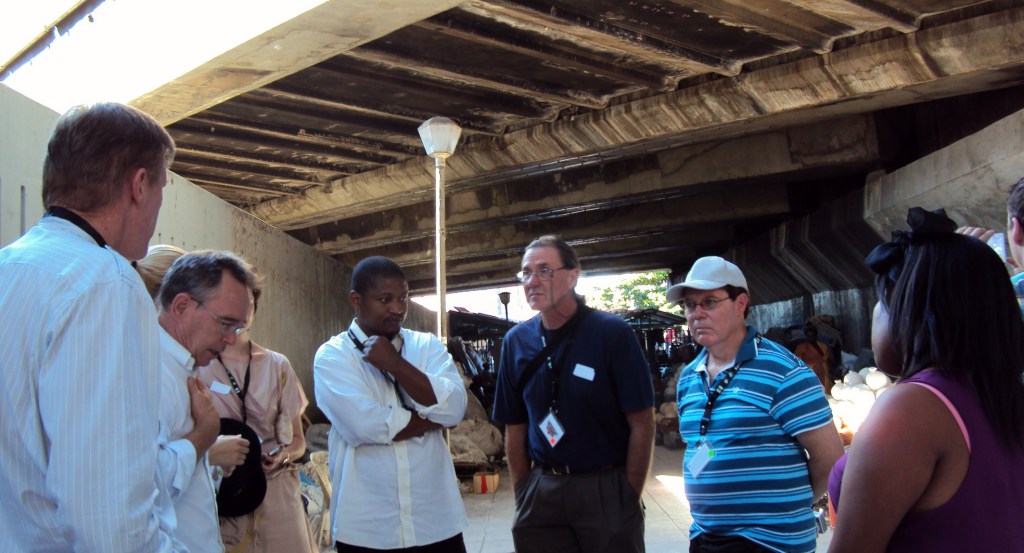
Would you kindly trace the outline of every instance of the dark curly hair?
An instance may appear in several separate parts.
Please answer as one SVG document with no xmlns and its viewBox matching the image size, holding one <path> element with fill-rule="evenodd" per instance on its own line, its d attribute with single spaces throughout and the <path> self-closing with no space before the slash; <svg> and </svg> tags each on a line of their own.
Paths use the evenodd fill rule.
<svg viewBox="0 0 1024 553">
<path fill-rule="evenodd" d="M 1024 320 L 1002 260 L 986 243 L 951 231 L 911 232 L 875 249 L 873 271 L 880 273 L 875 282 L 879 300 L 888 312 L 890 340 L 901 364 L 899 376 L 905 378 L 929 368 L 969 386 L 977 393 L 989 423 L 1004 444 L 1024 450 Z M 888 256 L 881 260 L 875 253 L 888 248 Z"/>
<path fill-rule="evenodd" d="M 398 278 L 404 281 L 407 280 L 404 272 L 397 263 L 389 258 L 381 256 L 373 256 L 361 260 L 355 267 L 352 274 L 351 289 L 360 294 L 364 294 L 379 281 L 389 278 Z"/>
</svg>

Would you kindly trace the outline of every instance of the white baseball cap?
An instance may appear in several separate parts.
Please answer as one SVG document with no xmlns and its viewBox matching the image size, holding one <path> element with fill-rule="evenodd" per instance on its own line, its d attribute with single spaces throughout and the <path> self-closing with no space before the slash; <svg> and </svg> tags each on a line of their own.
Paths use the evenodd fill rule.
<svg viewBox="0 0 1024 553">
<path fill-rule="evenodd" d="M 684 282 L 671 286 L 667 291 L 667 301 L 673 303 L 681 301 L 686 288 L 701 290 L 712 290 L 722 288 L 729 285 L 747 290 L 747 282 L 743 274 L 736 265 L 720 257 L 714 256 L 707 256 L 699 259 L 695 262 L 688 273 Z"/>
</svg>

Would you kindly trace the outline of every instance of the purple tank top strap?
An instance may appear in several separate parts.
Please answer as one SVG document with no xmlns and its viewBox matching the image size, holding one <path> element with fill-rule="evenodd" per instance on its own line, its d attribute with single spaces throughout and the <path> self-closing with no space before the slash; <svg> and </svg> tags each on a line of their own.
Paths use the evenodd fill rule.
<svg viewBox="0 0 1024 553">
<path fill-rule="evenodd" d="M 956 407 L 948 397 L 944 393 L 934 386 L 924 381 L 912 380 L 907 380 L 908 384 L 916 385 L 928 390 L 938 397 L 942 401 L 956 421 L 963 436 L 969 453 L 971 450 L 971 441 L 969 432 L 959 412 Z"/>
</svg>

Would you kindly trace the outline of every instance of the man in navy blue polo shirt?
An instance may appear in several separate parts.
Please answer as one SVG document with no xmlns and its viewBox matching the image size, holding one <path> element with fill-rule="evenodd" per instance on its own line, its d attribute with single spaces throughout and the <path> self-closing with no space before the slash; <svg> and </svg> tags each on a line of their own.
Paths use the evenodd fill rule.
<svg viewBox="0 0 1024 553">
<path fill-rule="evenodd" d="M 683 304 L 691 334 L 705 348 L 680 374 L 677 395 L 680 417 L 680 432 L 687 445 L 683 463 L 684 483 L 694 522 L 690 529 L 690 552 L 812 553 L 816 546 L 816 532 L 811 505 L 825 493 L 829 471 L 843 451 L 823 390 L 814 372 L 782 346 L 761 337 L 755 329 L 745 324 L 750 298 L 745 277 L 737 266 L 719 257 L 704 257 L 695 262 L 684 282 L 668 288 L 667 300 Z"/>
<path fill-rule="evenodd" d="M 562 239 L 545 235 L 532 242 L 525 251 L 519 275 L 528 303 L 540 315 L 513 328 L 506 336 L 502 349 L 494 411 L 496 421 L 505 423 L 506 452 L 517 505 L 512 535 L 517 553 L 543 552 L 616 553 L 644 552 L 643 511 L 640 496 L 650 469 L 654 435 L 653 390 L 650 371 L 634 333 L 621 318 L 585 307 L 574 292 L 581 268 L 575 252 Z"/>
</svg>

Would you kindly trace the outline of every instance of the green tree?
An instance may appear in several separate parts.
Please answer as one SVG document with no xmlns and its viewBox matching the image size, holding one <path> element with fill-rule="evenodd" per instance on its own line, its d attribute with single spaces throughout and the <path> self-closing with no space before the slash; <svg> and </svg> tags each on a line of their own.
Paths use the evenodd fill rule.
<svg viewBox="0 0 1024 553">
<path fill-rule="evenodd" d="M 615 286 L 597 289 L 587 295 L 587 304 L 592 307 L 603 310 L 654 308 L 679 314 L 680 309 L 677 305 L 667 306 L 665 293 L 668 281 L 668 271 L 654 271 L 643 273 L 637 273 Z"/>
</svg>

